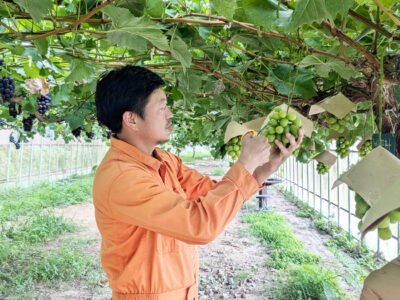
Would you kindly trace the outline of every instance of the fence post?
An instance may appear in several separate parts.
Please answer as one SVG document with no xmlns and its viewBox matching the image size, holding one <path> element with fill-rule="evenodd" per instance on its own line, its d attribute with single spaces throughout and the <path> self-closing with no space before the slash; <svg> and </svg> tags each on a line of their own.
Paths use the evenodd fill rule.
<svg viewBox="0 0 400 300">
<path fill-rule="evenodd" d="M 52 141 L 53 140 L 49 139 L 49 154 L 48 169 L 48 176 L 51 180 L 50 176 L 51 178 L 51 172 L 50 174 L 51 168 L 51 158 L 52 150 L 51 152 L 52 148 Z"/>
<path fill-rule="evenodd" d="M 6 179 L 6 190 L 8 189 L 10 170 L 11 153 L 11 143 L 9 143 L 8 156 L 7 168 Z"/>
<path fill-rule="evenodd" d="M 313 170 L 312 174 L 313 172 L 313 207 L 315 211 L 315 201 L 316 195 L 315 180 L 315 160 L 313 160 L 313 167 L 312 172 Z"/>
<path fill-rule="evenodd" d="M 39 166 L 39 174 L 38 178 L 40 181 L 41 177 L 42 163 L 42 154 L 43 142 L 43 138 L 41 135 L 40 150 Z"/>
<path fill-rule="evenodd" d="M 330 184 L 330 169 L 328 172 L 328 221 L 330 217 L 330 211 L 331 199 L 329 190 Z"/>
<path fill-rule="evenodd" d="M 320 184 L 320 195 L 319 193 L 320 201 L 320 214 L 322 214 L 322 176 L 323 175 L 319 174 Z"/>
<path fill-rule="evenodd" d="M 30 161 L 29 170 L 29 174 L 28 181 L 30 185 L 31 182 L 32 168 L 33 158 L 34 144 L 34 140 L 32 137 L 31 144 Z"/>
<path fill-rule="evenodd" d="M 351 201 L 350 194 L 350 190 L 347 186 L 348 207 L 348 229 L 349 237 L 350 239 L 352 235 L 351 224 Z M 347 170 L 349 169 L 350 163 L 350 155 L 348 155 L 347 160 Z"/>
<path fill-rule="evenodd" d="M 19 165 L 18 182 L 19 183 L 20 183 L 22 174 L 22 170 L 23 158 L 23 154 L 24 144 L 25 143 L 21 142 L 21 147 L 19 153 L 20 154 Z"/>
<path fill-rule="evenodd" d="M 56 152 L 56 168 L 55 175 L 57 181 L 59 177 L 58 171 L 59 161 L 59 140 L 57 137 Z"/>
</svg>

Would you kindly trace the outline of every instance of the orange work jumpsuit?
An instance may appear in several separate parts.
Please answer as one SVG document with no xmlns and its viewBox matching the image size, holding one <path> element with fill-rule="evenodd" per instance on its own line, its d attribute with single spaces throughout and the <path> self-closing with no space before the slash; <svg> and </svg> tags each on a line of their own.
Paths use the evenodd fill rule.
<svg viewBox="0 0 400 300">
<path fill-rule="evenodd" d="M 209 243 L 217 237 L 238 212 L 243 203 L 262 187 L 256 178 L 252 175 L 239 163 L 235 163 L 221 181 L 217 182 L 185 166 L 178 157 L 159 148 L 154 149 L 153 156 L 148 155 L 131 145 L 112 137 L 111 146 L 97 170 L 93 187 L 93 193 L 96 221 L 102 237 L 101 252 L 101 260 L 103 268 L 108 277 L 110 287 L 113 291 L 113 299 L 147 300 L 189 300 L 198 299 L 198 283 L 199 275 L 198 257 L 196 245 Z"/>
</svg>

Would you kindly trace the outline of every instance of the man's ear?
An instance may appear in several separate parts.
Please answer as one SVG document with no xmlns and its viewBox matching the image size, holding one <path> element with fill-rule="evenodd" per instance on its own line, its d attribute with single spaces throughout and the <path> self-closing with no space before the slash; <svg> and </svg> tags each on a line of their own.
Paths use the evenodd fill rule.
<svg viewBox="0 0 400 300">
<path fill-rule="evenodd" d="M 122 120 L 123 126 L 132 130 L 138 130 L 137 125 L 138 125 L 137 121 L 139 116 L 136 114 L 130 111 L 126 111 L 123 113 Z"/>
</svg>

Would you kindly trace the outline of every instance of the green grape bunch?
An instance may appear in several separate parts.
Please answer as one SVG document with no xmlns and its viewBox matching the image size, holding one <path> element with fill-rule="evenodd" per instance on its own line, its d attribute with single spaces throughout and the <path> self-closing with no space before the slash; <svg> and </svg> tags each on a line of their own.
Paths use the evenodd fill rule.
<svg viewBox="0 0 400 300">
<path fill-rule="evenodd" d="M 350 147 L 351 147 L 353 143 L 349 140 L 348 140 L 344 137 L 338 137 L 340 138 L 336 139 L 336 152 L 339 154 L 340 158 L 343 158 L 348 156 L 350 152 Z"/>
<path fill-rule="evenodd" d="M 346 117 L 343 119 L 339 119 L 334 116 L 335 115 L 328 114 L 327 120 L 328 126 L 331 129 L 339 133 L 343 133 L 345 129 L 346 121 L 347 117 Z"/>
<path fill-rule="evenodd" d="M 361 145 L 361 146 L 359 150 L 359 153 L 358 153 L 361 158 L 365 157 L 372 149 L 372 142 L 373 141 L 369 140 L 365 142 Z"/>
<path fill-rule="evenodd" d="M 383 240 L 389 240 L 392 236 L 392 232 L 390 228 L 390 224 L 394 224 L 400 221 L 400 208 L 392 211 L 379 221 L 379 223 L 374 226 L 378 228 L 378 236 Z M 357 193 L 355 194 L 356 208 L 356 214 L 355 212 L 357 218 L 362 219 L 366 213 L 370 209 L 370 205 Z M 363 223 L 360 221 L 357 227 L 360 229 Z"/>
<path fill-rule="evenodd" d="M 329 170 L 329 166 L 321 162 L 318 162 L 316 169 L 317 169 L 317 173 L 320 174 L 324 174 L 328 172 Z"/>
<path fill-rule="evenodd" d="M 286 137 L 286 133 L 293 135 L 297 140 L 298 136 L 298 131 L 302 124 L 301 120 L 296 114 L 292 112 L 288 112 L 284 111 L 281 107 L 275 107 L 267 125 L 260 134 L 267 138 L 272 147 L 276 146 L 274 143 L 275 138 L 282 143 L 286 148 L 290 143 L 289 139 Z"/>
<path fill-rule="evenodd" d="M 241 143 L 239 135 L 238 137 L 231 138 L 225 146 L 225 149 L 230 157 L 234 160 L 235 160 L 239 157 L 242 148 Z"/>
</svg>

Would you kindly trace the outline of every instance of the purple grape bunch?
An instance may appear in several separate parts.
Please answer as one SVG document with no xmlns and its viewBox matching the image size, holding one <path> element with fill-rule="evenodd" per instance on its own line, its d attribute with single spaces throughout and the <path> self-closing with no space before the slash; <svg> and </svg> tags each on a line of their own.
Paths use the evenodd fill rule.
<svg viewBox="0 0 400 300">
<path fill-rule="evenodd" d="M 2 76 L 1 78 L 0 76 L 0 91 L 2 98 L 3 102 L 10 102 L 13 97 L 14 97 L 15 87 L 14 79 L 10 77 L 6 76 Z"/>
<path fill-rule="evenodd" d="M 51 99 L 50 95 L 48 94 L 46 95 L 40 95 L 37 97 L 37 101 L 39 109 L 39 113 L 41 114 L 45 114 L 49 107 L 50 107 Z"/>
<path fill-rule="evenodd" d="M 11 144 L 12 142 L 15 146 L 17 150 L 21 148 L 20 147 L 19 141 L 15 140 L 14 136 L 10 135 L 9 140 Z"/>
<path fill-rule="evenodd" d="M 80 135 L 82 130 L 82 127 L 78 127 L 73 130 L 72 131 L 73 137 L 74 135 L 77 139 Z"/>
<path fill-rule="evenodd" d="M 32 128 L 33 122 L 36 117 L 33 115 L 29 115 L 29 117 L 25 118 L 22 120 L 24 131 L 29 132 L 33 129 Z"/>
</svg>

